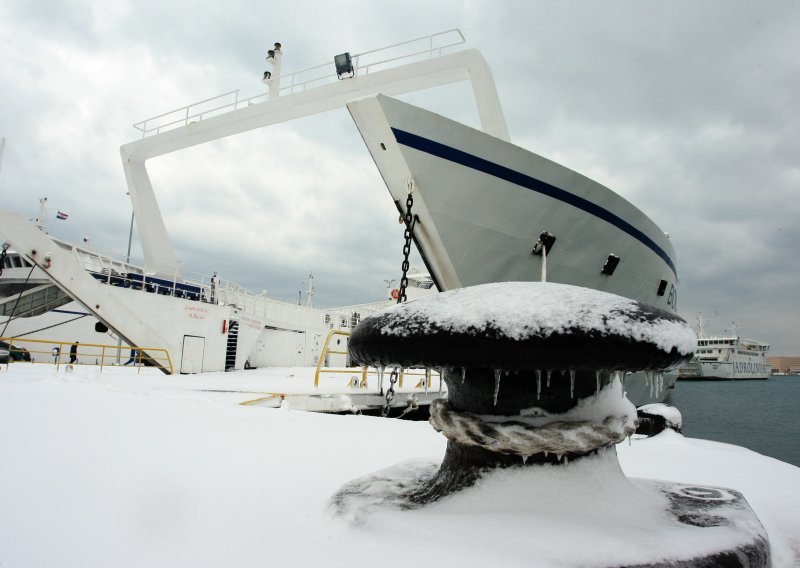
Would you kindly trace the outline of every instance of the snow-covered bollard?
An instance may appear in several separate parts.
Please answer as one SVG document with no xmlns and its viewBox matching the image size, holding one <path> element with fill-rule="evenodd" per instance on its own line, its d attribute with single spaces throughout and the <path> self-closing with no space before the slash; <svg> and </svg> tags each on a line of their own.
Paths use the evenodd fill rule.
<svg viewBox="0 0 800 568">
<path fill-rule="evenodd" d="M 382 367 L 441 367 L 448 389 L 448 400 L 436 400 L 431 406 L 431 424 L 448 438 L 448 450 L 436 481 L 416 496 L 422 501 L 434 500 L 473 483 L 484 468 L 521 464 L 563 463 L 617 443 L 636 431 L 636 409 L 622 394 L 625 371 L 672 368 L 693 354 L 697 338 L 684 320 L 673 314 L 621 297 L 585 288 L 551 283 L 511 282 L 464 288 L 396 306 L 363 320 L 349 341 L 350 356 L 359 363 Z"/>
<path fill-rule="evenodd" d="M 688 543 L 678 548 L 669 536 L 649 536 L 643 545 L 621 560 L 614 545 L 602 547 L 592 566 L 770 566 L 769 546 L 765 531 L 741 494 L 733 490 L 648 480 L 627 481 L 618 463 L 615 445 L 636 430 L 636 408 L 623 396 L 625 371 L 667 369 L 692 356 L 697 338 L 682 318 L 637 302 L 594 290 L 551 283 L 498 283 L 456 290 L 399 305 L 362 320 L 349 341 L 350 354 L 354 361 L 379 367 L 439 367 L 448 386 L 448 400 L 436 400 L 431 407 L 431 424 L 449 439 L 442 464 L 407 462 L 347 483 L 330 500 L 334 513 L 359 524 L 372 512 L 418 508 L 447 497 L 435 510 L 436 516 L 455 506 L 459 524 L 474 506 L 476 513 L 467 524 L 482 522 L 486 511 L 511 512 L 508 523 L 525 523 L 525 512 L 569 534 L 596 518 L 584 540 L 648 530 L 686 537 Z M 505 481 L 514 486 L 512 502 L 498 497 L 497 486 Z M 575 506 L 569 515 L 558 511 L 560 499 Z M 614 503 L 598 516 L 597 499 Z M 548 496 L 541 511 L 533 495 Z M 569 546 L 582 546 L 578 536 Z"/>
<path fill-rule="evenodd" d="M 671 429 L 681 434 L 682 428 L 682 417 L 680 412 L 676 407 L 661 403 L 654 403 L 638 407 L 637 412 L 639 423 L 636 433 L 651 436 L 658 434 L 666 429 Z"/>
</svg>

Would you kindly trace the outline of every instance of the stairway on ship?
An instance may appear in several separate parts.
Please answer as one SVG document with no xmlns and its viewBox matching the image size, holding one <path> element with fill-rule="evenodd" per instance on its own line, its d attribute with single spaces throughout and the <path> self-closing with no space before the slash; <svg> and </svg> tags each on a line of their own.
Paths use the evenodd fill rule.
<svg viewBox="0 0 800 568">
<path fill-rule="evenodd" d="M 225 365 L 225 371 L 233 370 L 235 368 L 236 358 L 236 354 L 238 343 L 238 321 L 232 319 L 229 323 Z"/>
</svg>

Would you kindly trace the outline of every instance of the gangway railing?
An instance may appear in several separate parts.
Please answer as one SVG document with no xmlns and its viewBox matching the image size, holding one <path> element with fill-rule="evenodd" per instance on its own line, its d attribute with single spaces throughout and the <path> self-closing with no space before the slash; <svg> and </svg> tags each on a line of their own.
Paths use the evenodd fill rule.
<svg viewBox="0 0 800 568">
<path fill-rule="evenodd" d="M 0 337 L 0 341 L 8 344 L 10 353 L 6 364 L 44 364 L 55 365 L 58 370 L 62 366 L 97 366 L 101 373 L 104 367 L 117 366 L 116 362 L 124 358 L 123 353 L 130 351 L 130 365 L 123 365 L 137 368 L 137 374 L 144 366 L 155 366 L 160 367 L 169 374 L 173 374 L 173 365 L 168 351 L 162 348 L 151 347 L 111 345 L 22 338 L 18 337 Z M 70 361 L 72 355 L 71 350 L 74 345 L 76 349 L 74 362 Z"/>
<path fill-rule="evenodd" d="M 329 348 L 331 340 L 334 336 L 350 337 L 351 332 L 343 330 L 331 330 L 327 335 L 322 347 L 315 372 L 314 381 L 314 387 L 319 389 L 319 379 L 322 374 L 347 374 L 358 379 L 358 387 L 367 388 L 369 376 L 375 376 L 381 379 L 381 371 L 366 366 L 347 368 L 330 368 L 325 366 L 325 359 L 328 354 L 347 354 L 347 351 L 334 350 Z M 434 373 L 438 376 L 440 393 L 442 389 L 442 379 L 440 373 L 435 373 L 429 369 L 399 369 L 398 374 L 398 388 L 403 388 L 404 377 L 420 378 L 414 388 L 427 390 L 431 387 Z M 380 388 L 383 393 L 383 385 L 381 384 Z"/>
<path fill-rule="evenodd" d="M 451 29 L 352 55 L 351 58 L 355 75 L 367 74 L 399 64 L 441 55 L 445 50 L 465 43 L 465 39 L 460 29 Z M 240 90 L 237 89 L 160 114 L 136 123 L 132 126 L 142 132 L 142 138 L 245 107 L 267 101 L 268 92 L 246 98 L 240 98 Z M 278 91 L 279 95 L 297 94 L 338 80 L 333 62 L 330 61 L 301 70 L 284 74 L 272 80 L 281 85 Z"/>
</svg>

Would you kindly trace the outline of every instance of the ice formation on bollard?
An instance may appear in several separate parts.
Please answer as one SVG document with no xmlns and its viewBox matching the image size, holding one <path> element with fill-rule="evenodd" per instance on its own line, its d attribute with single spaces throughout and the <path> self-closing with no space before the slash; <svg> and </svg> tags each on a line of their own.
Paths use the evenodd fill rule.
<svg viewBox="0 0 800 568">
<path fill-rule="evenodd" d="M 531 464 L 556 462 L 551 456 L 579 457 L 616 443 L 635 431 L 635 409 L 614 410 L 588 420 L 578 418 L 573 409 L 594 406 L 602 408 L 614 382 L 615 401 L 625 401 L 622 380 L 613 381 L 620 371 L 668 368 L 691 356 L 697 344 L 694 333 L 679 316 L 625 298 L 595 290 L 554 283 L 508 282 L 465 288 L 398 305 L 363 319 L 350 338 L 348 351 L 355 362 L 374 366 L 441 367 L 449 398 L 431 405 L 431 424 L 449 439 L 448 454 L 442 467 L 441 483 L 430 499 L 465 485 L 478 468 L 524 462 Z M 547 375 L 543 389 L 542 373 Z M 515 461 L 512 455 L 526 458 Z"/>
</svg>

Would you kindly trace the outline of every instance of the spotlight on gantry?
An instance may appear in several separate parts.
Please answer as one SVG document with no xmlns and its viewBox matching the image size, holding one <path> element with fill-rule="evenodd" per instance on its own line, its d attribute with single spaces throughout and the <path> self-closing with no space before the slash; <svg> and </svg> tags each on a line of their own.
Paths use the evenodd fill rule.
<svg viewBox="0 0 800 568">
<path fill-rule="evenodd" d="M 353 77 L 355 73 L 349 52 L 348 52 L 334 56 L 334 61 L 338 78 L 341 79 Z"/>
</svg>

